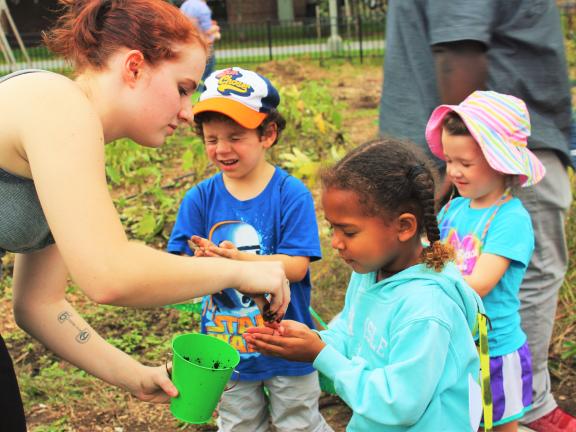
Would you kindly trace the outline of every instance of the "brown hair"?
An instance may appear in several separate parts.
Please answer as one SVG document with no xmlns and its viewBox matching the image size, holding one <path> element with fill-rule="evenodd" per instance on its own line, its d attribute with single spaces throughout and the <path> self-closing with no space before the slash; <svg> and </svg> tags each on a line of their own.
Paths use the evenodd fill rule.
<svg viewBox="0 0 576 432">
<path fill-rule="evenodd" d="M 275 123 L 277 127 L 277 135 L 276 139 L 272 145 L 274 145 L 279 141 L 280 136 L 286 125 L 286 121 L 282 115 L 275 109 L 271 109 L 268 114 L 262 122 L 256 129 L 259 137 L 262 137 L 270 124 Z M 195 130 L 198 135 L 203 139 L 203 123 L 215 120 L 227 121 L 235 123 L 233 119 L 221 113 L 212 111 L 205 111 L 194 116 Z"/>
<path fill-rule="evenodd" d="M 192 22 L 174 6 L 163 0 L 58 0 L 62 8 L 61 15 L 53 29 L 43 33 L 43 40 L 52 52 L 72 62 L 78 72 L 90 67 L 99 70 L 105 68 L 108 59 L 117 50 L 123 47 L 141 51 L 149 64 L 154 65 L 165 60 L 177 59 L 177 54 L 173 49 L 176 44 L 194 43 L 207 50 L 206 42 Z"/>
<path fill-rule="evenodd" d="M 456 112 L 452 111 L 447 113 L 442 122 L 442 126 L 448 135 L 454 136 L 467 135 L 471 136 L 470 132 L 462 118 Z"/>
<path fill-rule="evenodd" d="M 403 213 L 411 213 L 416 217 L 420 236 L 425 233 L 430 245 L 424 248 L 421 257 L 422 262 L 439 272 L 448 260 L 453 259 L 454 252 L 452 247 L 440 241 L 440 234 L 436 217 L 436 209 L 434 197 L 437 174 L 432 162 L 413 144 L 392 138 L 382 138 L 364 144 L 354 149 L 334 166 L 322 171 L 321 177 L 324 188 L 334 188 L 353 191 L 358 195 L 367 215 L 372 216 L 382 215 L 386 219 L 398 216 Z"/>
</svg>

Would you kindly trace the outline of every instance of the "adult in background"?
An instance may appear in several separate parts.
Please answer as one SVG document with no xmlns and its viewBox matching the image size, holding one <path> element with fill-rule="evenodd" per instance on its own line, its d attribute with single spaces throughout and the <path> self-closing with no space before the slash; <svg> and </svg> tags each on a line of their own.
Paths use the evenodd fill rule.
<svg viewBox="0 0 576 432">
<path fill-rule="evenodd" d="M 172 255 L 128 240 L 108 191 L 105 172 L 104 144 L 125 136 L 147 147 L 159 147 L 178 125 L 191 119 L 190 94 L 195 91 L 205 65 L 207 46 L 196 27 L 173 6 L 163 0 L 61 0 L 64 11 L 56 27 L 44 36 L 49 48 L 74 64 L 77 74 L 75 80 L 46 71 L 23 71 L 2 78 L 0 84 L 0 257 L 7 251 L 16 252 L 13 282 L 14 312 L 18 325 L 66 360 L 107 382 L 123 388 L 145 401 L 164 402 L 177 394 L 164 367 L 146 367 L 106 342 L 83 320 L 65 298 L 68 273 L 91 299 L 99 303 L 135 307 L 150 307 L 179 302 L 232 287 L 247 294 L 272 293 L 271 311 L 283 314 L 289 300 L 289 291 L 282 265 L 277 262 L 257 263 L 214 258 L 193 259 Z M 26 430 L 24 412 L 11 360 L 4 343 L 0 337 L 0 429 L 12 432 Z"/>
<path fill-rule="evenodd" d="M 210 49 L 208 58 L 204 72 L 202 76 L 202 83 L 199 89 L 200 93 L 204 88 L 204 80 L 214 71 L 215 63 L 214 42 L 221 38 L 220 29 L 216 21 L 212 20 L 212 12 L 205 0 L 186 0 L 180 7 L 181 11 L 198 27 L 205 37 Z"/>
<path fill-rule="evenodd" d="M 434 108 L 440 104 L 458 104 L 476 89 L 487 89 L 519 97 L 527 103 L 532 124 L 532 134 L 528 142 L 529 147 L 545 165 L 547 173 L 542 182 L 519 192 L 519 196 L 531 215 L 535 236 L 535 250 L 520 291 L 522 324 L 532 353 L 534 378 L 532 410 L 525 415 L 523 422 L 535 431 L 550 432 L 576 429 L 576 419 L 558 408 L 552 393 L 547 361 L 559 290 L 563 281 L 568 261 L 564 226 L 566 213 L 571 201 L 571 191 L 566 169 L 569 164 L 570 98 L 566 60 L 558 10 L 554 0 L 488 0 L 484 1 L 458 0 L 390 0 L 388 6 L 384 79 L 380 111 L 380 133 L 409 138 L 427 150 L 424 135 L 426 122 Z"/>
</svg>

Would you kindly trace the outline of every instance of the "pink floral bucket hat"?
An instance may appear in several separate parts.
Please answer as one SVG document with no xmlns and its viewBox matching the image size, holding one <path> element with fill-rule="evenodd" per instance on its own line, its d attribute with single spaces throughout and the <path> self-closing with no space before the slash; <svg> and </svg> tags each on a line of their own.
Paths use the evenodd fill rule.
<svg viewBox="0 0 576 432">
<path fill-rule="evenodd" d="M 520 184 L 524 187 L 536 184 L 543 178 L 546 172 L 545 168 L 540 161 L 527 147 L 527 139 L 530 134 L 530 125 L 529 114 L 524 101 L 516 97 L 491 91 L 475 91 L 458 105 L 441 105 L 434 110 L 428 122 L 425 133 L 427 142 L 433 154 L 443 160 L 445 159 L 441 140 L 443 119 L 451 110 L 460 116 L 473 137 L 480 147 L 488 163 L 494 170 L 507 174 L 518 175 L 520 179 Z"/>
</svg>

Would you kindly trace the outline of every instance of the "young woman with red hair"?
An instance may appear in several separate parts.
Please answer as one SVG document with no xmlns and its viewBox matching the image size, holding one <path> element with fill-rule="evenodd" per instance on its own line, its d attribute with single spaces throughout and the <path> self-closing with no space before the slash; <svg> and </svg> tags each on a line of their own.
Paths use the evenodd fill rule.
<svg viewBox="0 0 576 432">
<path fill-rule="evenodd" d="M 147 147 L 159 147 L 179 124 L 191 120 L 190 96 L 200 79 L 206 62 L 207 46 L 197 30 L 179 10 L 162 0 L 61 0 L 63 13 L 55 28 L 45 34 L 45 41 L 51 50 L 71 62 L 76 72 L 75 80 L 46 71 L 21 71 L 0 79 L 0 258 L 7 250 L 16 253 L 13 283 L 14 312 L 18 325 L 63 358 L 105 381 L 124 388 L 144 401 L 164 402 L 177 393 L 164 368 L 144 366 L 106 342 L 83 320 L 65 298 L 68 274 L 91 299 L 99 303 L 135 307 L 149 307 L 179 302 L 232 287 L 251 295 L 267 292 L 272 294 L 271 312 L 283 314 L 289 301 L 289 292 L 281 263 L 258 263 L 212 258 L 192 259 L 168 254 L 128 240 L 108 192 L 104 163 L 104 144 L 125 136 Z M 8 431 L 26 430 L 23 409 L 11 360 L 0 336 L 0 419 Z"/>
</svg>

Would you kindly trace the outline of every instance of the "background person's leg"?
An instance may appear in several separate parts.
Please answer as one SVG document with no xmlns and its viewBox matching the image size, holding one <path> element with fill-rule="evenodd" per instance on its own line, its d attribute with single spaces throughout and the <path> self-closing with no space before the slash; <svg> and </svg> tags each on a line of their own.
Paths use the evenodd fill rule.
<svg viewBox="0 0 576 432">
<path fill-rule="evenodd" d="M 199 85 L 197 91 L 201 93 L 202 92 L 204 91 L 206 87 L 204 83 L 206 78 L 215 70 L 215 58 L 214 51 L 210 50 L 209 56 Z"/>
<path fill-rule="evenodd" d="M 547 173 L 543 180 L 535 186 L 521 189 L 517 194 L 531 215 L 535 238 L 535 251 L 520 290 L 522 326 L 528 337 L 528 342 L 532 355 L 533 377 L 533 407 L 522 420 L 522 423 L 529 423 L 551 412 L 557 405 L 551 392 L 550 374 L 548 368 L 548 352 L 555 319 L 559 291 L 562 285 L 568 262 L 565 232 L 565 222 L 566 214 L 571 202 L 571 191 L 569 179 L 565 168 L 555 153 L 549 150 L 536 150 L 536 154 L 546 167 Z"/>
</svg>

